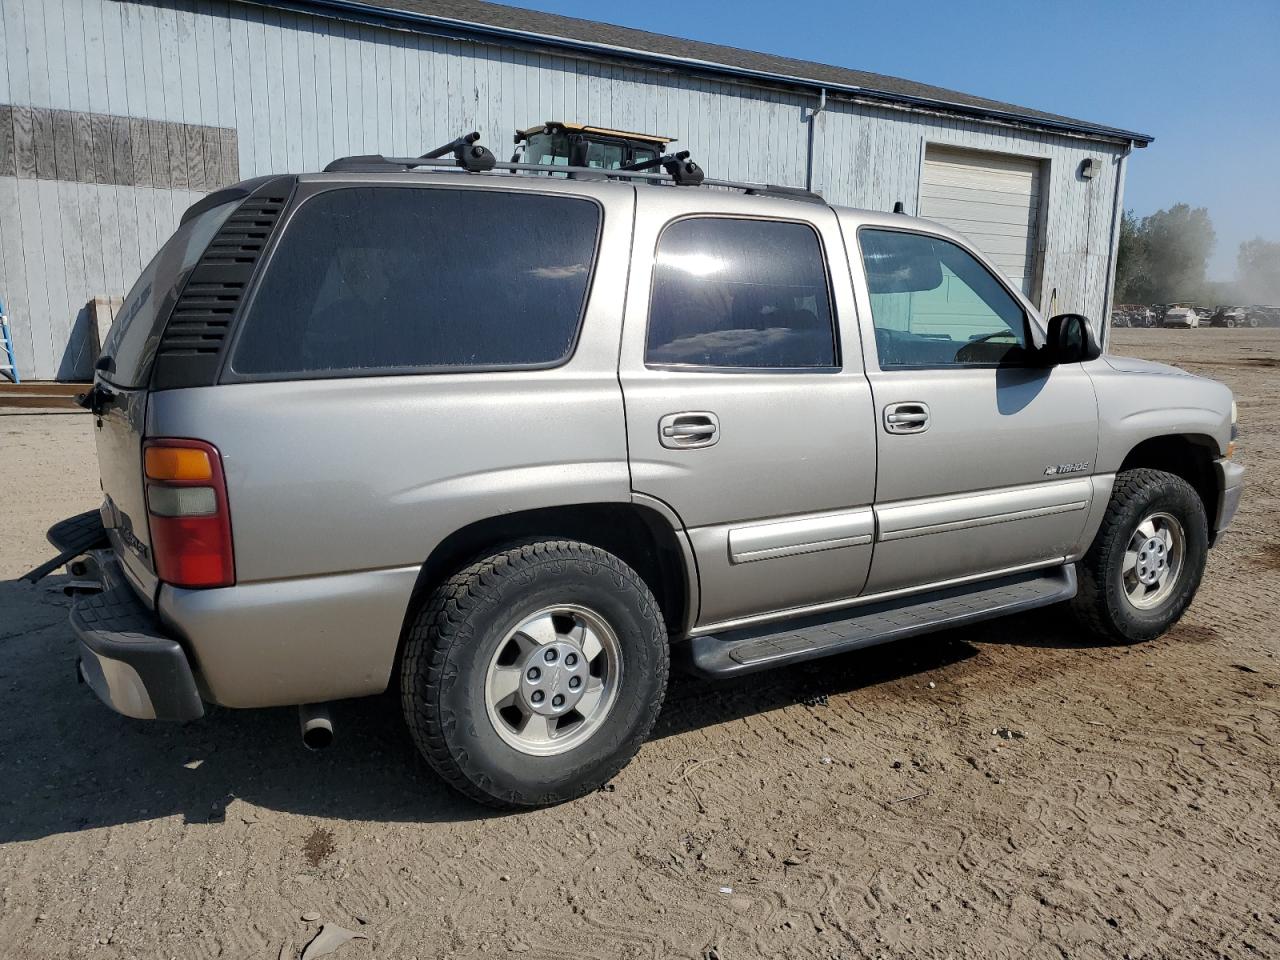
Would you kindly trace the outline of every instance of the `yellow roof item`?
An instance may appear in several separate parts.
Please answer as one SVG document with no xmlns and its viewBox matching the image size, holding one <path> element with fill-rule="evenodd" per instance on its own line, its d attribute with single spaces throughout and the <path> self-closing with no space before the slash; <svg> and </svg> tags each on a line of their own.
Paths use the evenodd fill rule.
<svg viewBox="0 0 1280 960">
<path fill-rule="evenodd" d="M 539 133 L 548 128 L 559 128 L 569 131 L 640 140 L 664 145 L 673 142 L 675 138 L 659 135 L 617 130 L 576 123 L 556 121 L 548 121 L 542 124 L 518 131 L 519 137 L 526 138 Z"/>
</svg>

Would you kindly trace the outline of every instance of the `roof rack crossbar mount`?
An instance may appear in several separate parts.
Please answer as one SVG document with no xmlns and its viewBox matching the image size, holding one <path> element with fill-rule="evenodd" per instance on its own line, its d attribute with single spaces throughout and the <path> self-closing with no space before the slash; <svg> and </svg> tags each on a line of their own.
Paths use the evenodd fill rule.
<svg viewBox="0 0 1280 960">
<path fill-rule="evenodd" d="M 421 159 L 434 159 L 443 157 L 447 154 L 454 153 L 460 149 L 464 149 L 479 140 L 480 136 L 479 132 L 473 131 L 422 155 Z"/>
</svg>

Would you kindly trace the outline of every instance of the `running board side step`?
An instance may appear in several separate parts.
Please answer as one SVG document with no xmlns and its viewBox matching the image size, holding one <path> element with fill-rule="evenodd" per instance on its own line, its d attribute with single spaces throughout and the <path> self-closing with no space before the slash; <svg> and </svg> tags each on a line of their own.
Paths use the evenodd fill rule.
<svg viewBox="0 0 1280 960">
<path fill-rule="evenodd" d="M 786 664 L 796 663 L 1045 606 L 1074 598 L 1078 587 L 1074 564 L 927 593 L 911 595 L 827 614 L 693 638 L 681 645 L 686 667 L 696 675 L 709 678 L 737 676 Z"/>
</svg>

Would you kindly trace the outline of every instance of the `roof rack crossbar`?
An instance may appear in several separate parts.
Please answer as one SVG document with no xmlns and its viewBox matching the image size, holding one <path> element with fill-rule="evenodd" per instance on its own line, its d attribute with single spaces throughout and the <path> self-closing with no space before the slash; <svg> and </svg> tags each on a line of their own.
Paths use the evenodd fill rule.
<svg viewBox="0 0 1280 960">
<path fill-rule="evenodd" d="M 494 164 L 493 170 L 512 172 L 546 172 L 590 175 L 595 178 L 662 181 L 670 181 L 670 176 L 658 173 L 649 173 L 557 164 L 542 164 L 500 161 Z M 425 167 L 447 169 L 462 167 L 452 158 L 414 158 L 386 157 L 382 158 L 388 166 L 408 168 L 418 168 Z"/>
<path fill-rule="evenodd" d="M 679 184 L 678 179 L 667 173 L 658 173 L 641 170 L 611 169 L 553 164 L 541 164 L 499 161 L 493 164 L 491 170 L 518 173 L 552 173 L 583 176 L 587 178 L 626 181 L 638 181 L 682 185 L 695 185 L 691 183 Z M 336 160 L 328 166 L 327 170 L 339 171 L 345 168 L 362 172 L 375 172 L 372 168 L 379 160 L 388 167 L 406 170 L 418 168 L 454 169 L 466 170 L 465 166 L 453 158 L 356 157 Z M 761 183 L 710 178 L 701 178 L 699 183 L 704 186 L 741 190 L 749 194 L 825 203 L 820 193 L 802 188 Z M 347 167 L 342 161 L 353 160 L 358 166 Z"/>
</svg>

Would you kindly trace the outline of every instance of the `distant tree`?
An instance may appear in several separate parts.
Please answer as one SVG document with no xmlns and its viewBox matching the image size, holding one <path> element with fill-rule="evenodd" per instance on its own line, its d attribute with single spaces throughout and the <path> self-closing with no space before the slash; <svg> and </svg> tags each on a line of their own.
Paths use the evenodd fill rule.
<svg viewBox="0 0 1280 960">
<path fill-rule="evenodd" d="M 1197 298 L 1204 285 L 1207 261 L 1217 237 L 1206 208 L 1192 208 L 1186 204 L 1177 204 L 1167 210 L 1161 210 L 1144 219 L 1149 266 L 1157 294 L 1156 300 L 1162 302 Z"/>
<path fill-rule="evenodd" d="M 1240 244 L 1237 258 L 1238 282 L 1242 295 L 1250 303 L 1274 305 L 1280 303 L 1280 242 L 1266 241 L 1259 237 Z"/>
<path fill-rule="evenodd" d="M 1131 211 L 1125 210 L 1121 222 L 1115 284 L 1115 303 L 1152 303 L 1150 295 L 1151 286 L 1147 258 L 1146 239 L 1141 220 Z"/>
<path fill-rule="evenodd" d="M 1205 291 L 1205 277 L 1208 257 L 1214 245 L 1216 234 L 1206 209 L 1180 203 L 1140 219 L 1127 211 L 1122 217 L 1116 279 L 1116 301 L 1124 303 L 1151 303 L 1198 299 Z"/>
</svg>

